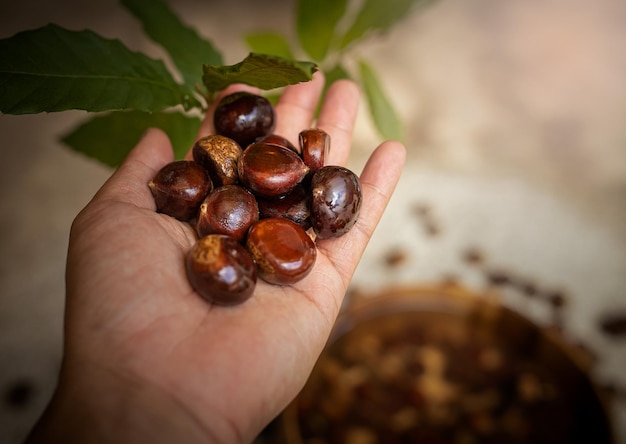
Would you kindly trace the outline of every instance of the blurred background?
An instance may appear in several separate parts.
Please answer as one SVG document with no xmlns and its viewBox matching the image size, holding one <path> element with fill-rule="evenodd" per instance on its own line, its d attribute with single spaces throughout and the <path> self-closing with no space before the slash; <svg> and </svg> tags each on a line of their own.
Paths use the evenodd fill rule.
<svg viewBox="0 0 626 444">
<path fill-rule="evenodd" d="M 626 3 L 620 0 L 509 0 L 441 0 L 421 12 L 409 15 L 386 35 L 369 40 L 354 53 L 371 61 L 404 122 L 409 158 L 401 182 L 354 278 L 354 289 L 376 289 L 398 284 L 455 282 L 477 291 L 496 289 L 505 304 L 542 325 L 557 327 L 574 343 L 588 351 L 593 360 L 592 377 L 617 395 L 611 412 L 620 442 L 626 442 L 626 334 L 626 124 Z M 0 394 L 0 443 L 20 442 L 51 396 L 61 358 L 65 259 L 71 221 L 111 173 L 110 169 L 61 145 L 57 140 L 87 116 L 80 112 L 20 116 L 0 115 L 3 161 L 0 167 Z M 0 39 L 53 22 L 74 30 L 88 28 L 156 57 L 163 57 L 161 50 L 145 38 L 136 20 L 114 1 L 88 2 L 73 0 L 50 2 L 24 0 L 0 4 Z M 273 29 L 292 36 L 295 1 L 211 1 L 171 0 L 174 10 L 225 54 L 225 64 L 237 63 L 248 53 L 242 39 L 244 32 Z M 358 171 L 380 139 L 371 127 L 364 105 L 359 117 L 350 166 Z"/>
</svg>

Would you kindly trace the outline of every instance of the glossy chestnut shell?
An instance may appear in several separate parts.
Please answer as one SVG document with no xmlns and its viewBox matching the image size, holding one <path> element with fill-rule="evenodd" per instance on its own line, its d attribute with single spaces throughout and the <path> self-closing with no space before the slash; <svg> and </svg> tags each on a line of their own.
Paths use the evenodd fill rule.
<svg viewBox="0 0 626 444">
<path fill-rule="evenodd" d="M 230 138 L 234 140 L 244 149 L 251 143 L 264 136 L 271 133 L 275 126 L 275 112 L 272 104 L 265 97 L 247 92 L 240 91 L 228 95 L 222 98 L 215 109 L 214 116 L 214 126 L 216 133 Z"/>
<path fill-rule="evenodd" d="M 288 148 L 297 153 L 300 154 L 300 150 L 286 138 L 278 134 L 272 133 L 261 138 L 256 142 L 265 143 L 276 145 Z"/>
<path fill-rule="evenodd" d="M 215 187 L 231 184 L 236 184 L 238 180 L 237 162 L 242 152 L 242 150 L 238 143 L 227 137 L 219 135 L 209 135 L 196 141 L 192 149 L 192 155 L 194 160 L 206 169 L 212 182 Z"/>
<path fill-rule="evenodd" d="M 217 188 L 205 198 L 199 209 L 196 225 L 197 234 L 201 237 L 212 233 L 227 234 L 242 242 L 250 226 L 259 219 L 259 208 L 255 197 L 246 189 L 237 185 L 226 185 Z"/>
<path fill-rule="evenodd" d="M 311 206 L 311 224 L 319 239 L 326 239 L 338 237 L 348 232 L 357 221 L 361 206 L 362 194 L 359 178 L 349 169 L 339 166 L 324 166 L 316 171 L 311 180 L 311 191 L 312 195 Z"/>
<path fill-rule="evenodd" d="M 290 285 L 299 281 L 308 275 L 315 264 L 317 252 L 316 245 L 303 228 L 288 219 L 280 218 L 261 219 L 250 228 L 246 242 L 246 247 L 251 254 L 257 266 L 258 276 L 267 282 L 278 285 Z"/>
<path fill-rule="evenodd" d="M 197 241 L 188 253 L 186 259 L 186 268 L 189 281 L 193 288 L 207 301 L 221 305 L 232 305 L 244 302 L 253 294 L 257 280 L 256 267 L 248 251 L 236 240 L 229 235 L 213 234 L 201 238 Z"/>
<path fill-rule="evenodd" d="M 271 199 L 257 198 L 260 218 L 281 217 L 291 220 L 306 229 L 311 226 L 310 219 L 310 194 L 304 185 L 300 183 L 289 193 L 283 197 Z"/>
<path fill-rule="evenodd" d="M 182 221 L 187 221 L 195 216 L 201 203 L 213 187 L 212 183 L 205 169 L 195 162 L 190 160 L 179 160 L 168 163 L 160 169 L 148 184 L 150 190 L 153 196 L 158 212 L 166 214 Z"/>
<path fill-rule="evenodd" d="M 304 163 L 309 167 L 311 175 L 318 169 L 324 166 L 326 156 L 330 149 L 330 135 L 319 128 L 310 128 L 300 132 L 299 137 L 299 144 L 301 149 L 301 153 Z"/>
<path fill-rule="evenodd" d="M 288 148 L 268 143 L 255 143 L 248 146 L 243 152 L 239 160 L 238 167 L 240 182 L 258 196 L 268 198 L 272 198 L 286 195 L 296 187 L 308 173 L 309 169 L 304 163 L 298 154 Z"/>
</svg>

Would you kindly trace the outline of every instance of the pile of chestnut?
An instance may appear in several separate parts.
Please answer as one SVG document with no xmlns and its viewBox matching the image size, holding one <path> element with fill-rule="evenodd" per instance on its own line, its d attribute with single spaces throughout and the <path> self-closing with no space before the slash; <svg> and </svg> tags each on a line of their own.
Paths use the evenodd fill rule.
<svg viewBox="0 0 626 444">
<path fill-rule="evenodd" d="M 308 128 L 299 133 L 298 146 L 274 132 L 276 119 L 274 107 L 265 97 L 247 92 L 237 92 L 220 99 L 214 114 L 215 134 L 200 138 L 192 148 L 192 160 L 176 160 L 164 166 L 148 184 L 158 211 L 194 226 L 199 239 L 186 255 L 187 276 L 193 288 L 209 302 L 222 305 L 231 305 L 243 302 L 253 294 L 258 277 L 271 284 L 292 285 L 307 276 L 313 267 L 317 255 L 316 240 L 333 238 L 345 234 L 356 222 L 361 206 L 362 194 L 358 177 L 347 168 L 324 164 L 330 145 L 330 136 L 319 128 Z"/>
</svg>

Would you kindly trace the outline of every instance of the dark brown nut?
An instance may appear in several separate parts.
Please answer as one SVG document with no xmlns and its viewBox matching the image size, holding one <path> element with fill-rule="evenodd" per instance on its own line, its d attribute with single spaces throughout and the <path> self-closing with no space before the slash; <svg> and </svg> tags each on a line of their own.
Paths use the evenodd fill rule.
<svg viewBox="0 0 626 444">
<path fill-rule="evenodd" d="M 310 168 L 310 175 L 314 174 L 316 170 L 324 166 L 325 158 L 330 149 L 330 136 L 322 130 L 317 128 L 310 128 L 300 132 L 299 137 L 299 142 L 304 163 Z"/>
<path fill-rule="evenodd" d="M 238 167 L 240 182 L 259 197 L 272 198 L 286 195 L 300 183 L 307 174 L 309 170 L 298 154 L 285 147 L 263 143 L 255 143 L 248 146 L 243 152 L 239 160 Z"/>
<path fill-rule="evenodd" d="M 192 155 L 194 160 L 206 169 L 215 187 L 232 184 L 236 184 L 238 180 L 237 163 L 242 151 L 238 143 L 227 137 L 219 135 L 209 135 L 198 140 L 194 145 L 192 149 Z"/>
<path fill-rule="evenodd" d="M 317 252 L 315 244 L 303 228 L 288 219 L 280 218 L 267 218 L 257 222 L 249 230 L 246 242 L 246 247 L 251 254 L 257 266 L 258 276 L 267 282 L 278 285 L 290 285 L 299 281 L 308 275 L 315 264 Z"/>
<path fill-rule="evenodd" d="M 286 138 L 277 134 L 273 133 L 259 139 L 257 142 L 262 143 L 266 143 L 280 146 L 288 148 L 297 153 L 300 154 L 300 150 Z"/>
<path fill-rule="evenodd" d="M 264 136 L 271 133 L 275 126 L 275 112 L 272 104 L 265 98 L 261 96 L 247 92 L 240 91 L 228 95 L 221 99 L 216 108 L 214 114 L 214 127 L 217 134 L 226 136 L 234 140 L 244 149 L 251 143 Z"/>
<path fill-rule="evenodd" d="M 212 183 L 205 169 L 195 162 L 190 160 L 178 160 L 167 164 L 157 172 L 155 177 L 147 184 L 155 201 L 157 211 L 166 214 L 182 221 L 187 221 L 195 216 L 201 203 L 213 187 Z"/>
<path fill-rule="evenodd" d="M 244 239 L 249 227 L 259 219 L 259 208 L 255 198 L 247 189 L 237 185 L 226 185 L 217 188 L 205 198 L 204 202 L 200 206 L 196 223 L 196 229 L 199 237 L 214 233 L 230 235 L 240 242 Z"/>
<path fill-rule="evenodd" d="M 299 183 L 292 191 L 283 197 L 271 199 L 261 198 L 257 198 L 261 218 L 278 217 L 283 217 L 293 221 L 305 229 L 307 229 L 311 226 L 310 219 L 310 203 L 311 197 L 308 189 Z"/>
<path fill-rule="evenodd" d="M 338 237 L 348 232 L 357 221 L 360 210 L 362 198 L 362 193 L 359 179 L 353 172 L 346 168 L 338 166 L 324 166 L 316 171 L 311 180 L 311 191 L 312 195 L 311 208 L 311 220 L 312 226 L 319 239 L 326 239 Z"/>
<path fill-rule="evenodd" d="M 187 276 L 192 287 L 207 301 L 221 305 L 232 305 L 244 302 L 253 294 L 257 280 L 256 267 L 248 251 L 236 240 L 228 235 L 212 234 L 199 239 L 187 254 L 186 261 Z"/>
</svg>

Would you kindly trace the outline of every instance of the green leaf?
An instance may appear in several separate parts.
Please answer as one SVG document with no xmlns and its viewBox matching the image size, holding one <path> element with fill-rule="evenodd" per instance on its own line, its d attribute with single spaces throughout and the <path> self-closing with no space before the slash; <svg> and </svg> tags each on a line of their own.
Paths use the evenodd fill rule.
<svg viewBox="0 0 626 444">
<path fill-rule="evenodd" d="M 118 40 L 105 39 L 91 31 L 68 31 L 54 24 L 35 30 L 21 32 L 0 42 L 0 112 L 18 114 L 62 111 L 72 109 L 77 109 L 95 112 L 108 110 L 135 109 L 146 111 L 157 111 L 181 104 L 187 108 L 198 104 L 187 89 L 176 83 L 162 62 L 152 59 L 141 53 L 131 51 Z"/>
<path fill-rule="evenodd" d="M 257 32 L 255 33 L 250 33 L 245 36 L 245 42 L 250 50 L 255 53 L 269 54 L 289 59 L 294 59 L 288 42 L 284 36 L 278 33 L 272 32 Z"/>
<path fill-rule="evenodd" d="M 303 61 L 295 61 L 276 56 L 255 53 L 251 53 L 241 62 L 228 66 L 214 66 L 204 65 L 203 83 L 210 92 L 217 92 L 232 84 L 239 83 L 247 84 L 264 90 L 268 90 L 311 80 L 313 75 L 317 68 L 315 63 Z"/>
<path fill-rule="evenodd" d="M 371 115 L 376 128 L 383 138 L 388 139 L 403 140 L 403 131 L 402 124 L 392 105 L 384 92 L 377 76 L 370 66 L 364 61 L 360 59 L 359 66 L 361 80 Z"/>
<path fill-rule="evenodd" d="M 112 167 L 118 166 L 128 153 L 137 143 L 148 128 L 155 127 L 162 129 L 167 133 L 172 143 L 177 160 L 183 158 L 185 154 L 193 144 L 201 123 L 201 119 L 176 112 L 147 113 L 139 111 L 116 111 L 94 116 L 63 137 L 61 141 L 74 150 L 96 159 Z"/>
<path fill-rule="evenodd" d="M 278 102 L 281 96 L 281 92 L 276 92 L 272 93 L 266 94 L 263 96 L 271 103 L 275 106 Z"/>
<path fill-rule="evenodd" d="M 365 0 L 365 1 L 354 22 L 344 36 L 340 45 L 341 50 L 345 48 L 350 44 L 363 37 L 369 32 L 376 31 L 383 32 L 388 30 L 397 22 L 408 15 L 412 7 L 417 6 L 423 6 L 432 2 L 432 0 Z"/>
<path fill-rule="evenodd" d="M 203 38 L 192 28 L 185 25 L 167 4 L 162 0 L 121 0 L 122 4 L 141 21 L 145 33 L 154 41 L 165 49 L 181 74 L 186 84 L 192 91 L 196 84 L 200 85 L 202 76 L 202 64 L 219 65 L 223 63 L 222 56 L 211 43 Z"/>
<path fill-rule="evenodd" d="M 313 60 L 320 62 L 324 59 L 329 49 L 335 35 L 335 29 L 338 23 L 345 13 L 347 5 L 347 0 L 299 0 L 297 5 L 296 18 L 296 25 L 298 38 L 301 46 Z"/>
</svg>

